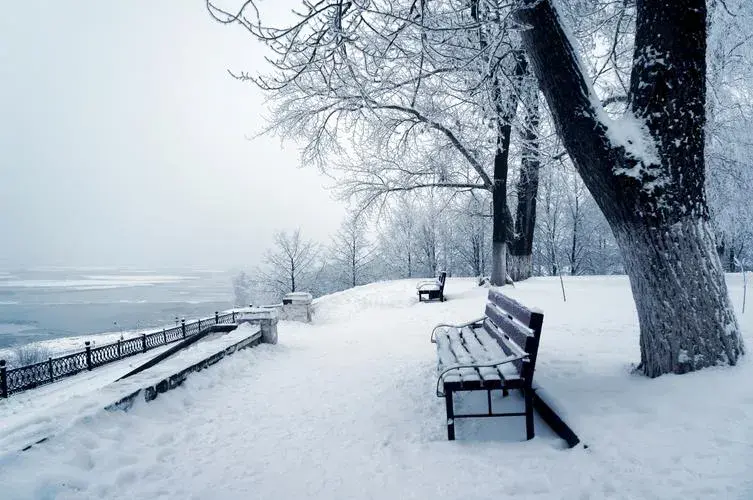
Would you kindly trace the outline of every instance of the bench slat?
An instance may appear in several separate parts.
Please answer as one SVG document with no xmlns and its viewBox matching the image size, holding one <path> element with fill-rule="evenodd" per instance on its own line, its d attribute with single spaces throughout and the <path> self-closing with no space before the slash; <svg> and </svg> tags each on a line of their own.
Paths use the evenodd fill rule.
<svg viewBox="0 0 753 500">
<path fill-rule="evenodd" d="M 501 310 L 494 304 L 488 303 L 485 310 L 486 315 L 497 327 L 501 331 L 520 347 L 525 348 L 528 338 L 533 336 L 533 332 L 526 326 L 521 324 Z"/>
<path fill-rule="evenodd" d="M 508 355 L 514 355 L 516 356 L 528 353 L 524 347 L 525 345 L 519 344 L 512 339 L 491 320 L 487 318 L 483 324 L 488 333 L 504 351 Z"/>
<path fill-rule="evenodd" d="M 458 364 L 474 364 L 474 360 L 465 347 L 458 329 L 453 329 L 448 331 L 448 335 L 450 348 L 453 353 L 454 354 Z M 463 382 L 477 382 L 483 379 L 477 368 L 460 368 L 461 377 Z"/>
<path fill-rule="evenodd" d="M 459 344 L 457 329 L 452 328 L 440 333 L 436 338 L 440 360 L 438 368 L 440 373 L 451 366 L 459 364 L 472 364 L 467 355 L 463 357 L 463 349 L 453 344 Z M 453 376 L 454 380 L 462 382 L 479 382 L 481 378 L 477 370 L 473 368 L 459 368 L 446 373 L 443 377 L 444 382 L 449 382 Z M 453 332 L 457 340 L 453 341 Z"/>
<path fill-rule="evenodd" d="M 499 291 L 494 289 L 489 290 L 488 298 L 489 302 L 493 303 L 502 310 L 506 311 L 510 314 L 523 325 L 530 325 L 532 313 L 534 312 L 524 306 L 518 302 L 506 296 Z"/>
<path fill-rule="evenodd" d="M 472 358 L 479 364 L 497 361 L 506 356 L 500 351 L 499 355 L 495 355 L 487 350 L 477 337 L 478 332 L 483 336 L 488 336 L 484 329 L 473 329 L 470 327 L 466 327 L 461 330 L 460 334 L 464 342 L 464 345 Z M 484 381 L 501 381 L 502 377 L 497 369 L 493 367 L 478 367 L 479 372 Z"/>
<path fill-rule="evenodd" d="M 440 372 L 456 364 L 482 364 L 501 360 L 511 354 L 519 356 L 523 352 L 518 349 L 505 353 L 496 339 L 483 328 L 465 327 L 461 330 L 455 329 L 448 329 L 440 331 L 436 338 L 440 360 L 438 368 Z M 486 383 L 499 383 L 503 381 L 517 380 L 521 378 L 512 362 L 495 367 L 460 368 L 446 373 L 443 377 L 443 382 L 477 383 L 482 381 Z"/>
<path fill-rule="evenodd" d="M 484 322 L 483 326 L 490 336 L 504 352 L 508 356 L 519 356 L 524 354 L 527 352 L 519 345 L 507 338 L 505 332 L 501 331 L 495 323 L 488 318 Z M 522 370 L 524 361 L 522 360 L 516 360 L 511 363 L 519 373 Z"/>
<path fill-rule="evenodd" d="M 495 336 L 490 335 L 486 328 L 480 328 L 475 330 L 477 340 L 481 343 L 483 347 L 493 359 L 501 359 L 513 354 L 512 349 L 507 352 L 501 347 Z M 515 366 L 520 364 L 519 360 L 498 367 L 498 371 L 504 380 L 511 380 L 521 378 Z M 515 355 L 522 354 L 516 351 Z"/>
<path fill-rule="evenodd" d="M 439 362 L 437 368 L 439 373 L 443 372 L 447 367 L 456 364 L 456 359 L 449 346 L 449 339 L 447 335 L 447 330 L 440 330 L 436 337 L 437 351 L 439 358 Z M 445 383 L 452 382 L 461 382 L 460 372 L 457 369 L 452 371 L 448 372 L 443 376 L 443 380 Z"/>
<path fill-rule="evenodd" d="M 477 339 L 489 355 L 498 359 L 500 358 L 504 358 L 510 355 L 510 352 L 505 352 L 496 339 L 494 334 L 490 334 L 486 327 L 477 329 L 476 334 Z"/>
</svg>

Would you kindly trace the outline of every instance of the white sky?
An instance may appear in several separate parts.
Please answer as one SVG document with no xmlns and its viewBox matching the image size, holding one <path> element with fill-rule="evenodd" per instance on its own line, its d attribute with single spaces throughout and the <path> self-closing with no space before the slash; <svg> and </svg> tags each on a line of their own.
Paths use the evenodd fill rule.
<svg viewBox="0 0 753 500">
<path fill-rule="evenodd" d="M 192 266 L 223 268 L 253 265 L 271 242 L 274 230 L 301 227 L 307 236 L 324 241 L 338 226 L 344 211 L 323 187 L 330 183 L 312 167 L 300 168 L 297 148 L 274 137 L 246 140 L 262 128 L 265 111 L 260 90 L 231 78 L 225 70 L 252 71 L 264 67 L 264 49 L 239 26 L 225 26 L 212 21 L 202 0 L 0 0 L 0 268 L 37 265 Z M 278 18 L 297 2 L 263 2 Z"/>
</svg>

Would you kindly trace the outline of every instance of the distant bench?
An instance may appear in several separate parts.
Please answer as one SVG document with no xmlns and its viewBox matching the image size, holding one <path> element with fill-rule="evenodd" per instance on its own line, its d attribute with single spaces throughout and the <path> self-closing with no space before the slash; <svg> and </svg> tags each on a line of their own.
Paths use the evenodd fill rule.
<svg viewBox="0 0 753 500">
<path fill-rule="evenodd" d="M 436 279 L 432 280 L 421 281 L 417 285 L 419 302 L 422 302 L 422 297 L 426 300 L 433 300 L 438 299 L 442 302 L 445 301 L 443 292 L 445 284 L 447 273 L 442 271 Z"/>
<path fill-rule="evenodd" d="M 525 416 L 527 440 L 535 437 L 533 416 L 534 402 L 533 378 L 544 314 L 529 309 L 495 290 L 490 290 L 484 316 L 473 321 L 459 325 L 439 325 L 432 330 L 431 341 L 437 344 L 438 366 L 437 396 L 445 398 L 446 407 L 448 440 L 455 440 L 455 418 L 470 418 Z M 477 414 L 455 414 L 453 403 L 453 393 L 464 391 L 487 391 L 488 412 Z M 525 404 L 525 412 L 507 413 L 492 413 L 491 390 L 502 390 L 505 397 L 510 389 L 521 391 Z"/>
</svg>

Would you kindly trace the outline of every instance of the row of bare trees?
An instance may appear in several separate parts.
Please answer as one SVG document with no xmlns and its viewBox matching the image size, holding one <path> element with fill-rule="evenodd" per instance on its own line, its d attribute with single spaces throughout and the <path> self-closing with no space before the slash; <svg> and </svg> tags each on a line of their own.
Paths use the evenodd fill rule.
<svg viewBox="0 0 753 500">
<path fill-rule="evenodd" d="M 281 294 L 299 290 L 312 291 L 317 295 L 342 290 L 378 280 L 429 277 L 443 270 L 454 276 L 488 277 L 491 269 L 491 240 L 492 234 L 491 195 L 481 197 L 476 193 L 453 194 L 441 191 L 430 196 L 407 194 L 393 200 L 380 216 L 365 213 L 348 217 L 328 243 L 320 244 L 305 239 L 301 230 L 278 233 L 261 266 L 249 275 L 243 274 L 236 278 L 236 295 L 239 304 L 278 300 Z M 537 232 L 532 250 L 532 267 L 535 275 L 570 274 L 610 274 L 623 272 L 615 242 L 603 217 L 573 171 L 561 169 L 551 172 L 546 168 L 542 173 Z M 250 299 L 250 290 L 256 290 L 256 299 Z"/>
<path fill-rule="evenodd" d="M 585 242 L 607 224 L 613 234 L 625 272 L 629 275 L 640 320 L 641 370 L 651 377 L 669 372 L 682 373 L 717 364 L 735 364 L 744 347 L 729 300 L 719 255 L 740 251 L 740 223 L 734 220 L 733 198 L 724 191 L 746 174 L 745 140 L 728 123 L 743 118 L 750 103 L 747 86 L 736 80 L 750 68 L 750 7 L 745 2 L 692 0 L 579 1 L 517 0 L 508 3 L 494 0 L 306 0 L 285 26 L 264 24 L 258 4 L 250 0 L 231 10 L 208 1 L 209 12 L 220 22 L 240 24 L 272 50 L 271 71 L 264 75 L 235 74 L 240 80 L 252 79 L 272 96 L 275 117 L 269 129 L 305 142 L 303 162 L 315 164 L 337 180 L 342 194 L 357 203 L 358 212 L 381 211 L 393 194 L 447 190 L 454 196 L 473 193 L 490 199 L 488 214 L 491 221 L 491 283 L 503 285 L 508 269 L 519 279 L 532 274 L 535 254 L 550 243 L 551 271 L 588 265 Z M 570 249 L 564 257 L 554 249 L 562 210 L 572 222 Z M 563 176 L 564 190 L 542 184 L 543 166 L 549 176 Z M 604 218 L 599 227 L 591 225 L 597 208 Z M 452 226 L 434 219 L 437 228 L 448 234 Z M 725 35 L 733 27 L 744 35 Z M 536 225 L 537 213 L 548 218 Z M 438 256 L 426 256 L 433 267 Z M 557 161 L 565 172 L 554 173 Z M 610 237 L 598 242 L 609 248 Z"/>
<path fill-rule="evenodd" d="M 238 22 L 269 46 L 275 54 L 272 74 L 254 80 L 274 97 L 274 118 L 270 129 L 305 143 L 303 162 L 314 164 L 338 180 L 341 194 L 354 200 L 360 210 L 375 209 L 391 194 L 436 188 L 457 191 L 486 191 L 492 196 L 492 282 L 505 283 L 508 242 L 518 252 L 520 277 L 530 276 L 530 258 L 534 219 L 538 133 L 538 94 L 520 45 L 508 32 L 510 10 L 493 2 L 474 0 L 467 2 L 318 2 L 306 5 L 296 21 L 283 28 L 271 27 L 245 15 L 254 4 L 246 3 L 239 13 L 233 15 L 210 3 L 210 11 L 222 22 Z M 522 177 L 517 217 L 513 218 L 507 202 L 513 129 L 519 129 L 517 148 L 525 151 L 527 175 Z M 253 78 L 239 73 L 241 79 Z"/>
</svg>

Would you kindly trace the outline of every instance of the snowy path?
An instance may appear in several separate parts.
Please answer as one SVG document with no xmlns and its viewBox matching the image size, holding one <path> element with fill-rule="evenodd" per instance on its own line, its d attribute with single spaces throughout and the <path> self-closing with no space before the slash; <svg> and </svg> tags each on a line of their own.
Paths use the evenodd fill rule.
<svg viewBox="0 0 753 500">
<path fill-rule="evenodd" d="M 560 442 L 539 423 L 537 439 L 525 443 L 522 418 L 461 421 L 458 442 L 445 442 L 443 401 L 434 397 L 435 355 L 428 338 L 430 327 L 439 321 L 471 319 L 482 310 L 485 291 L 474 287 L 471 280 L 448 280 L 448 303 L 416 304 L 413 281 L 382 283 L 320 299 L 313 325 L 280 323 L 280 345 L 265 345 L 238 353 L 207 370 L 191 376 L 183 386 L 148 404 L 138 404 L 128 413 L 97 413 L 46 444 L 0 463 L 2 498 L 320 498 L 324 499 L 397 498 L 436 499 L 525 497 L 529 498 L 751 498 L 753 490 L 753 440 L 753 366 L 747 358 L 740 367 L 651 381 L 629 374 L 629 362 L 637 360 L 637 333 L 627 282 L 623 277 L 568 281 L 568 304 L 562 304 L 558 281 L 541 279 L 520 285 L 511 292 L 527 304 L 539 306 L 546 313 L 537 381 L 564 401 L 570 417 L 591 448 L 562 450 Z M 749 333 L 751 322 L 748 316 L 742 320 Z"/>
</svg>

